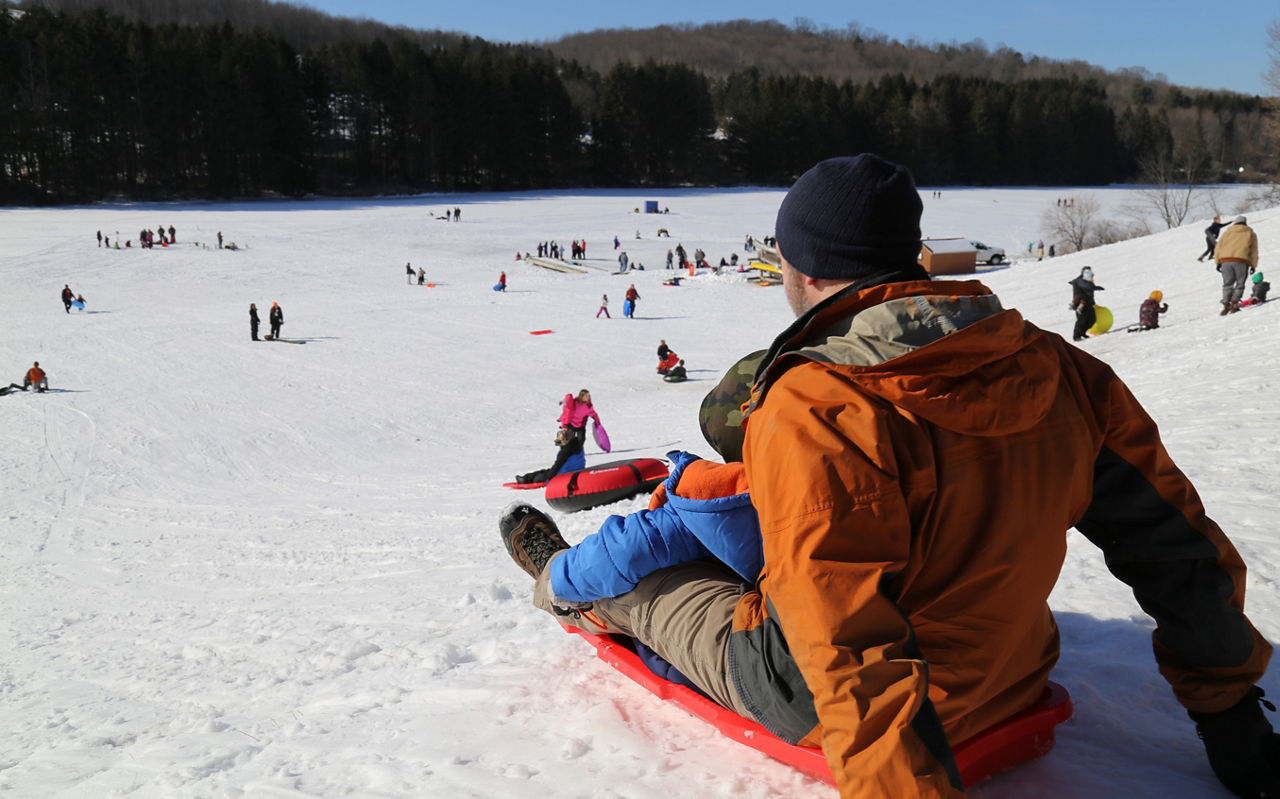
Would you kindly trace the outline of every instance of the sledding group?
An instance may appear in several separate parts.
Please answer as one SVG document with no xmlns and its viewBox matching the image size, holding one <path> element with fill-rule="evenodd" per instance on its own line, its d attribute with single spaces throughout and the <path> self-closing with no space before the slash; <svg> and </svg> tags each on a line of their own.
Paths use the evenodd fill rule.
<svg viewBox="0 0 1280 799">
<path fill-rule="evenodd" d="M 687 372 L 683 361 L 667 344 L 665 340 L 661 340 L 657 350 L 658 362 L 656 371 L 666 382 L 684 382 L 687 378 Z"/>
<path fill-rule="evenodd" d="M 789 742 L 821 746 L 843 797 L 958 797 L 965 792 L 951 748 L 1038 702 L 1059 653 L 1058 632 L 1047 601 L 1065 559 L 1068 528 L 1102 549 L 1108 566 L 1152 616 L 1156 664 L 1198 730 L 1214 773 L 1239 796 L 1280 796 L 1280 740 L 1267 720 L 1260 688 L 1272 650 L 1244 613 L 1245 565 L 1162 444 L 1154 422 L 1110 367 L 1022 318 L 977 281 L 932 281 L 919 265 L 921 198 L 906 167 L 866 154 L 823 161 L 800 177 L 781 202 L 775 228 L 786 295 L 798 318 L 765 349 L 741 361 L 703 403 L 703 433 L 724 462 L 673 452 L 674 469 L 643 511 L 609 518 L 596 533 L 569 547 L 551 518 L 530 504 L 514 503 L 499 516 L 499 534 L 512 559 L 534 580 L 533 603 L 564 625 L 639 640 L 709 698 Z M 579 429 L 594 412 L 583 394 L 567 400 L 561 420 Z"/>
<path fill-rule="evenodd" d="M 1076 313 L 1076 321 L 1073 333 L 1073 340 L 1078 341 L 1085 339 L 1089 333 L 1100 334 L 1107 332 L 1111 324 L 1109 315 L 1104 324 L 1099 321 L 1094 293 L 1105 289 L 1094 282 L 1092 268 L 1086 265 L 1077 277 L 1068 282 L 1072 289 L 1071 309 Z M 1221 315 L 1238 312 L 1240 308 L 1267 302 L 1270 286 L 1262 273 L 1249 270 L 1252 275 L 1252 289 L 1250 298 L 1241 301 L 1243 284 L 1225 287 Z M 1131 333 L 1159 329 L 1159 316 L 1169 311 L 1169 305 L 1163 302 L 1163 292 L 1155 289 L 1140 305 L 1138 323 L 1127 328 Z M 1237 299 L 1226 299 L 1230 296 Z"/>
<path fill-rule="evenodd" d="M 59 294 L 64 306 L 64 311 L 68 314 L 73 307 L 82 311 L 86 309 L 86 302 L 83 295 L 74 293 L 69 287 L 69 284 L 64 284 L 64 287 Z"/>
<path fill-rule="evenodd" d="M 282 309 L 277 302 L 273 302 L 269 314 L 270 333 L 265 338 L 269 340 L 275 340 L 280 338 L 281 329 L 284 321 Z M 260 341 L 258 334 L 260 322 L 257 308 L 255 303 L 250 303 L 249 310 L 249 316 L 251 332 L 251 341 Z"/>
<path fill-rule="evenodd" d="M 1198 257 L 1198 261 L 1210 256 L 1222 278 L 1222 306 L 1220 316 L 1238 312 L 1241 308 L 1266 302 L 1270 285 L 1256 269 L 1258 264 L 1258 242 L 1256 232 L 1249 227 L 1245 216 L 1238 214 L 1231 223 L 1223 223 L 1218 215 L 1205 230 L 1207 250 Z M 1243 298 L 1246 281 L 1251 277 L 1252 286 L 1251 295 L 1247 300 Z"/>
<path fill-rule="evenodd" d="M 590 391 L 583 389 L 576 394 L 566 394 L 561 401 L 561 413 L 558 421 L 559 425 L 555 438 L 558 454 L 550 467 L 519 475 L 515 479 L 516 484 L 542 484 L 559 474 L 580 470 L 585 467 L 584 445 L 586 440 L 586 425 L 589 420 L 593 422 L 596 430 L 602 430 L 599 416 L 592 405 Z"/>
</svg>

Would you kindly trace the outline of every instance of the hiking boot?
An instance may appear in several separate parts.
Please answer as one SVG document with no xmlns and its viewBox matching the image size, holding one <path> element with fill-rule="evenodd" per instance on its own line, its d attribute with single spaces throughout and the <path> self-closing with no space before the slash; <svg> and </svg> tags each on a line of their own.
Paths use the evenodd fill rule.
<svg viewBox="0 0 1280 799">
<path fill-rule="evenodd" d="M 504 509 L 499 521 L 499 532 L 508 553 L 523 570 L 536 580 L 542 572 L 549 561 L 556 553 L 569 548 L 552 520 L 539 510 L 527 504 L 516 502 Z"/>
<path fill-rule="evenodd" d="M 1226 316 L 1230 311 L 1230 303 L 1224 302 L 1223 307 L 1219 315 Z"/>
<path fill-rule="evenodd" d="M 1240 308 L 1239 302 L 1232 302 L 1230 305 L 1229 312 L 1234 313 L 1239 312 Z"/>
</svg>

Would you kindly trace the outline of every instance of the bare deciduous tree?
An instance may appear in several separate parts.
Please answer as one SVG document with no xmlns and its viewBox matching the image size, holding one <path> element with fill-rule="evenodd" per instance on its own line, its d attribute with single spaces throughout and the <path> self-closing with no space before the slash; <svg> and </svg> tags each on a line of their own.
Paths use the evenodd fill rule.
<svg viewBox="0 0 1280 799">
<path fill-rule="evenodd" d="M 1267 47 L 1270 64 L 1269 70 L 1264 75 L 1264 81 L 1276 94 L 1280 96 L 1280 20 L 1273 20 L 1268 27 L 1268 42 Z"/>
<path fill-rule="evenodd" d="M 1264 81 L 1275 94 L 1267 101 L 1271 112 L 1266 125 L 1266 139 L 1271 143 L 1273 155 L 1280 146 L 1280 124 L 1277 120 L 1277 111 L 1280 111 L 1280 20 L 1273 20 L 1268 27 L 1268 38 L 1267 47 L 1270 65 L 1268 70 L 1264 75 Z M 1270 186 L 1268 200 L 1276 200 L 1280 195 L 1280 183 L 1274 182 Z"/>
<path fill-rule="evenodd" d="M 1062 253 L 1084 250 L 1098 224 L 1097 217 L 1100 210 L 1100 203 L 1094 196 L 1084 196 L 1066 205 L 1060 204 L 1044 213 L 1042 223 L 1050 238 L 1062 242 Z"/>
<path fill-rule="evenodd" d="M 1199 170 L 1194 162 L 1186 166 L 1182 166 L 1164 156 L 1160 155 L 1141 160 L 1142 179 L 1148 186 L 1140 191 L 1147 207 L 1153 208 L 1169 229 L 1179 226 L 1189 216 L 1193 203 L 1193 196 L 1200 179 Z"/>
</svg>

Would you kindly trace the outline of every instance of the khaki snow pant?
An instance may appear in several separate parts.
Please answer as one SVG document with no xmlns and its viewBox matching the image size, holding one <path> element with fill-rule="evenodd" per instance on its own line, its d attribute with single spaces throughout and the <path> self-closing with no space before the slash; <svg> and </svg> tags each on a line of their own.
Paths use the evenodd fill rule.
<svg viewBox="0 0 1280 799">
<path fill-rule="evenodd" d="M 595 633 L 615 633 L 637 638 L 670 663 L 717 703 L 749 719 L 754 719 L 733 688 L 729 668 L 729 640 L 734 612 L 744 587 L 737 574 L 718 562 L 696 561 L 659 570 L 643 578 L 632 591 L 617 597 L 598 600 L 588 609 L 577 614 L 564 615 L 564 608 L 553 608 L 549 568 L 545 568 L 536 583 L 533 605 L 550 613 L 561 623 Z"/>
</svg>

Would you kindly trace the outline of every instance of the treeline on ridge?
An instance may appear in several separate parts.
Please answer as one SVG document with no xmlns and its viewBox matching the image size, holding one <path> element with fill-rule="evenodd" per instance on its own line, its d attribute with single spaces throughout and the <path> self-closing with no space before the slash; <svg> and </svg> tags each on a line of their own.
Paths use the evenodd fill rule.
<svg viewBox="0 0 1280 799">
<path fill-rule="evenodd" d="M 991 77 L 942 74 L 926 79 L 897 72 L 866 80 L 770 72 L 746 65 L 717 77 L 680 62 L 618 62 L 603 71 L 532 45 L 498 45 L 465 36 L 437 35 L 361 24 L 339 37 L 310 34 L 305 48 L 284 32 L 223 22 L 153 22 L 90 8 L 55 12 L 35 4 L 0 16 L 0 203 L 11 204 L 82 202 L 111 198 L 145 199 L 561 187 L 785 184 L 822 157 L 871 150 L 911 165 L 921 184 L 1096 184 L 1137 179 L 1149 163 L 1174 164 L 1191 180 L 1218 180 L 1255 154 L 1265 110 L 1260 99 L 1229 93 L 1158 92 L 1145 82 L 1136 82 L 1121 108 L 1095 77 Z"/>
</svg>

